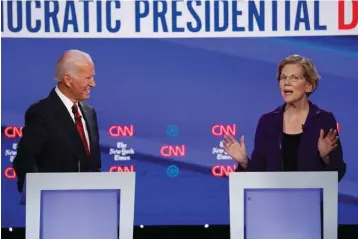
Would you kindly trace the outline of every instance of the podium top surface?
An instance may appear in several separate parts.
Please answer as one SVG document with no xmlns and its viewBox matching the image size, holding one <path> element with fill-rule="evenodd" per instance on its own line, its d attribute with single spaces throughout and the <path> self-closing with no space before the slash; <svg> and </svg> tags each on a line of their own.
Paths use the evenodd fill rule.
<svg viewBox="0 0 358 239">
<path fill-rule="evenodd" d="M 230 185 L 235 185 L 235 187 L 254 188 L 324 188 L 328 186 L 338 186 L 338 173 L 334 171 L 324 171 L 320 172 L 237 172 L 229 174 Z"/>
<path fill-rule="evenodd" d="M 47 190 L 58 190 L 81 189 L 117 189 L 130 187 L 134 187 L 135 183 L 135 172 L 125 172 L 121 173 L 105 172 L 94 172 L 92 173 L 28 173 L 26 176 L 26 185 L 27 191 L 31 190 L 30 188 L 34 189 Z"/>
</svg>

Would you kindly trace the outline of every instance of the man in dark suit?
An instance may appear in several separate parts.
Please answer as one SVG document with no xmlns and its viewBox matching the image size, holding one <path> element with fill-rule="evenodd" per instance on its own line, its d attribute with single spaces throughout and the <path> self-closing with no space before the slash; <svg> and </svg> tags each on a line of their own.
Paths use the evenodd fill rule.
<svg viewBox="0 0 358 239">
<path fill-rule="evenodd" d="M 91 58 L 87 53 L 76 50 L 71 50 L 64 53 L 58 62 L 56 66 L 55 78 L 58 82 L 57 87 L 52 90 L 49 96 L 31 105 L 25 113 L 25 123 L 22 137 L 18 145 L 17 155 L 13 162 L 14 169 L 18 178 L 18 191 L 22 192 L 25 180 L 26 173 L 37 172 L 95 172 L 100 171 L 101 165 L 98 126 L 96 112 L 92 107 L 82 102 L 90 97 L 90 89 L 95 86 L 94 76 L 95 72 L 94 68 L 94 64 Z"/>
</svg>

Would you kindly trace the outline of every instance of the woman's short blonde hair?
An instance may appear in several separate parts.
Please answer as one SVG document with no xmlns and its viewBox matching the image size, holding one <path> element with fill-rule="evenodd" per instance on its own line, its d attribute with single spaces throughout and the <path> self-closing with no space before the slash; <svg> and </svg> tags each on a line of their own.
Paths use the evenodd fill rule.
<svg viewBox="0 0 358 239">
<path fill-rule="evenodd" d="M 280 75 L 281 77 L 282 70 L 286 65 L 291 64 L 297 64 L 301 66 L 303 70 L 303 76 L 305 80 L 312 84 L 313 88 L 312 92 L 308 93 L 308 95 L 312 94 L 316 89 L 318 86 L 318 82 L 319 84 L 320 77 L 317 70 L 314 65 L 309 59 L 299 55 L 295 54 L 287 57 L 280 63 L 278 68 L 277 75 L 278 82 L 280 79 Z"/>
</svg>

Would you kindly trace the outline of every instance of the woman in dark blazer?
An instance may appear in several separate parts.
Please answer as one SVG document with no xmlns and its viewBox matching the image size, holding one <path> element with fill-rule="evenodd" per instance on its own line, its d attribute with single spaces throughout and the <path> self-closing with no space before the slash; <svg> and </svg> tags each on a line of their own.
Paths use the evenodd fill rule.
<svg viewBox="0 0 358 239">
<path fill-rule="evenodd" d="M 292 55 L 283 60 L 278 67 L 278 74 L 277 78 L 282 96 L 285 103 L 273 111 L 262 115 L 259 120 L 255 136 L 254 149 L 250 160 L 247 154 L 243 135 L 239 142 L 231 135 L 225 135 L 224 146 L 225 151 L 240 164 L 236 171 L 338 171 L 339 182 L 342 179 L 346 171 L 346 165 L 343 159 L 343 155 L 341 143 L 337 131 L 337 123 L 333 114 L 319 108 L 308 100 L 309 95 L 315 91 L 318 85 L 319 76 L 314 66 L 310 60 L 298 55 Z"/>
</svg>

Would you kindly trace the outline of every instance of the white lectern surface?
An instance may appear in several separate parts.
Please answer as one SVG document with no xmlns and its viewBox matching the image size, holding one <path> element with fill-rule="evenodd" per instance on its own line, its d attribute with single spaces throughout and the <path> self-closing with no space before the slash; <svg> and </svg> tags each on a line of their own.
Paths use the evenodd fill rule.
<svg viewBox="0 0 358 239">
<path fill-rule="evenodd" d="M 258 238 L 275 239 L 287 238 L 294 239 L 312 239 L 321 238 L 321 201 L 323 201 L 323 239 L 337 239 L 338 213 L 338 176 L 337 172 L 238 172 L 229 174 L 230 204 L 230 223 L 231 239 L 260 239 Z"/>
<path fill-rule="evenodd" d="M 121 173 L 39 173 L 27 174 L 26 179 L 26 239 L 51 239 L 64 238 L 68 239 L 77 238 L 84 238 L 88 239 L 97 238 L 108 238 L 133 239 L 134 211 L 135 185 L 135 172 Z M 119 226 L 119 234 L 117 231 Z"/>
</svg>

